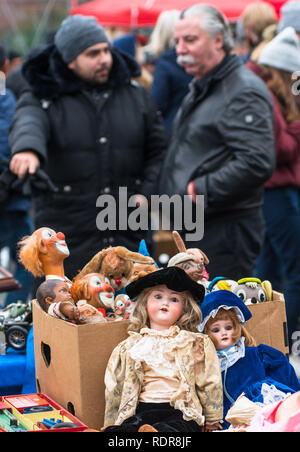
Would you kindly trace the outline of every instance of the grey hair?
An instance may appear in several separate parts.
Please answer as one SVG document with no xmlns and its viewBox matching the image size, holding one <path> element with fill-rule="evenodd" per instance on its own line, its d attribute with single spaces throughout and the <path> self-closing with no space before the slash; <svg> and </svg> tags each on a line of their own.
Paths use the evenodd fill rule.
<svg viewBox="0 0 300 452">
<path fill-rule="evenodd" d="M 213 7 L 207 4 L 197 4 L 187 8 L 181 12 L 180 19 L 186 18 L 188 17 L 199 16 L 199 25 L 202 26 L 211 37 L 216 37 L 220 33 L 222 33 L 223 39 L 223 48 L 226 53 L 228 53 L 234 48 L 234 43 L 231 31 L 229 24 L 227 20 L 220 11 Z"/>
</svg>

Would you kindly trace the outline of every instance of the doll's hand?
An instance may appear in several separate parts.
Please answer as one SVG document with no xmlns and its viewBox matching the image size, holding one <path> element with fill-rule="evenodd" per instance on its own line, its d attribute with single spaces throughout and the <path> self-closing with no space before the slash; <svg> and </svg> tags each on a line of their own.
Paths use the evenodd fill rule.
<svg viewBox="0 0 300 452">
<path fill-rule="evenodd" d="M 215 430 L 222 430 L 222 425 L 219 423 L 215 423 L 213 424 L 205 424 L 204 427 L 204 432 L 211 432 Z"/>
<path fill-rule="evenodd" d="M 64 316 L 74 323 L 75 323 L 79 322 L 80 314 L 80 313 L 77 307 L 75 306 L 70 302 L 71 303 L 61 303 L 60 306 L 60 310 Z"/>
</svg>

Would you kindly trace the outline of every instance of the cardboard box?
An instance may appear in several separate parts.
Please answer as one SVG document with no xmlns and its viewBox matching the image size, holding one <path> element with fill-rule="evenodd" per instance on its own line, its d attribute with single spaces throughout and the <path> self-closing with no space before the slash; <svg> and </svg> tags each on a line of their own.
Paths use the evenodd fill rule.
<svg viewBox="0 0 300 452">
<path fill-rule="evenodd" d="M 50 316 L 42 310 L 36 300 L 33 300 L 33 320 L 35 359 L 37 386 L 38 392 L 46 394 L 82 421 L 90 428 L 99 429 L 103 426 L 105 405 L 104 390 L 104 376 L 107 363 L 112 351 L 116 345 L 127 337 L 127 329 L 129 321 L 125 320 L 113 322 L 82 325 L 76 325 Z"/>
<path fill-rule="evenodd" d="M 257 304 L 247 305 L 252 314 L 252 318 L 247 322 L 246 327 L 250 334 L 255 338 L 257 345 L 261 343 L 271 346 L 283 352 L 287 357 L 289 353 L 287 322 L 284 296 L 280 293 L 273 291 L 273 301 L 269 301 Z"/>
<path fill-rule="evenodd" d="M 153 234 L 153 239 L 154 253 L 153 257 L 159 266 L 165 266 L 171 257 L 178 253 L 178 251 L 173 238 L 171 231 L 159 231 Z"/>
</svg>

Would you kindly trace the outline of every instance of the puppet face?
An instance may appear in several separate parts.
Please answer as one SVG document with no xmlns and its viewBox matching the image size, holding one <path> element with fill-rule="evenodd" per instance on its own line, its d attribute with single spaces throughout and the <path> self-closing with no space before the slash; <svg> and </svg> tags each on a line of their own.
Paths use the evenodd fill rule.
<svg viewBox="0 0 300 452">
<path fill-rule="evenodd" d="M 82 278 L 83 282 L 87 282 L 87 294 L 86 298 L 91 305 L 97 308 L 112 308 L 114 301 L 114 291 L 109 283 L 109 279 L 99 273 L 93 273 L 89 274 Z"/>
<path fill-rule="evenodd" d="M 53 299 L 50 297 L 46 297 L 46 302 L 49 304 L 56 302 L 68 301 L 72 300 L 68 284 L 66 282 L 62 281 L 57 283 L 53 289 L 53 291 L 55 294 L 55 298 Z"/>
<path fill-rule="evenodd" d="M 154 288 L 150 293 L 147 300 L 147 310 L 150 322 L 150 328 L 158 330 L 165 330 L 169 328 L 176 323 L 182 313 L 183 307 L 183 298 L 181 294 L 172 290 L 168 289 L 166 285 L 161 285 Z"/>
<path fill-rule="evenodd" d="M 64 234 L 60 232 L 57 233 L 53 230 L 49 228 L 44 227 L 35 231 L 34 234 L 37 237 L 39 246 L 40 253 L 49 255 L 49 257 L 55 257 L 63 259 L 70 255 L 68 247 L 66 243 Z"/>
<path fill-rule="evenodd" d="M 229 319 L 223 320 L 219 319 L 212 323 L 209 327 L 209 334 L 213 339 L 213 341 L 217 350 L 223 350 L 229 347 L 234 344 L 233 337 L 234 331 L 234 327 L 233 322 Z"/>
<path fill-rule="evenodd" d="M 114 302 L 114 311 L 117 316 L 120 316 L 124 318 L 124 319 L 128 319 L 133 309 L 133 304 L 128 295 L 124 294 L 119 294 L 121 295 L 116 296 Z"/>
<path fill-rule="evenodd" d="M 176 265 L 179 267 L 183 269 L 190 277 L 192 280 L 197 281 L 203 277 L 203 273 L 204 265 L 203 261 L 199 264 L 193 260 L 189 260 Z"/>
</svg>

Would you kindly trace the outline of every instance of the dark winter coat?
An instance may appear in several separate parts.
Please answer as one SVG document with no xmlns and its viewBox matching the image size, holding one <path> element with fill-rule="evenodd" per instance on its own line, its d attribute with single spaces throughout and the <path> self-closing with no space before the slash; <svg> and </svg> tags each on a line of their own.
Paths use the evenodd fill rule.
<svg viewBox="0 0 300 452">
<path fill-rule="evenodd" d="M 157 192 L 157 180 L 166 145 L 166 139 L 161 118 L 157 112 L 153 102 L 145 89 L 129 80 L 139 74 L 139 66 L 132 58 L 113 50 L 113 65 L 108 83 L 92 87 L 87 85 L 72 72 L 63 62 L 54 46 L 49 46 L 24 64 L 23 73 L 32 90 L 24 94 L 19 101 L 10 137 L 12 152 L 16 153 L 30 148 L 38 154 L 44 168 L 59 189 L 58 194 L 35 193 L 35 211 L 36 227 L 47 226 L 65 233 L 71 255 L 66 261 L 66 267 L 69 271 L 69 277 L 86 263 L 99 250 L 109 245 L 124 245 L 136 252 L 142 233 L 138 231 L 98 231 L 96 227 L 96 218 L 99 211 L 95 203 L 99 195 L 108 194 L 115 195 L 118 206 L 118 187 L 127 187 L 128 196 L 137 193 L 148 195 Z"/>
<path fill-rule="evenodd" d="M 7 88 L 5 94 L 0 94 L 0 163 L 5 161 L 9 162 L 11 155 L 9 144 L 9 129 L 12 122 L 16 106 L 16 100 L 14 94 Z M 17 188 L 7 187 L 9 190 L 8 195 L 4 202 L 0 204 L 0 213 L 2 210 L 9 211 L 27 212 L 30 208 L 31 204 L 30 198 L 22 194 L 21 188 Z M 0 173 L 7 170 L 7 165 L 0 164 Z"/>
<path fill-rule="evenodd" d="M 189 182 L 194 181 L 197 195 L 205 195 L 205 220 L 220 216 L 245 215 L 258 209 L 262 202 L 263 186 L 265 181 L 270 178 L 275 164 L 273 126 L 273 111 L 271 98 L 263 82 L 247 68 L 242 63 L 238 55 L 227 55 L 221 63 L 202 79 L 195 82 L 193 88 L 184 100 L 173 124 L 173 136 L 164 163 L 160 181 L 160 192 L 171 195 L 175 194 L 186 195 Z"/>
</svg>

